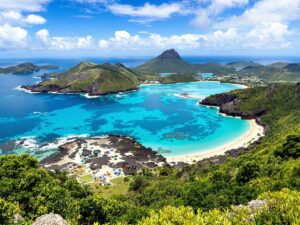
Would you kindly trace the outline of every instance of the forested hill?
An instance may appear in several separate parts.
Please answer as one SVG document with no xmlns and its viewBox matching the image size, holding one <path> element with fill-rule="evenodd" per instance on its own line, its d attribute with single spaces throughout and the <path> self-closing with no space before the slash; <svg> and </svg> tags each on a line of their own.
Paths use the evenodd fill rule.
<svg viewBox="0 0 300 225">
<path fill-rule="evenodd" d="M 132 179 L 129 190 L 126 194 L 109 198 L 103 197 L 102 193 L 90 191 L 87 187 L 81 185 L 61 172 L 50 172 L 39 168 L 38 162 L 29 156 L 4 156 L 0 158 L 0 219 L 7 224 L 12 223 L 12 215 L 18 213 L 27 221 L 34 221 L 38 216 L 52 212 L 59 214 L 71 224 L 91 224 L 95 223 L 156 225 L 162 224 L 299 224 L 300 220 L 300 117 L 300 85 L 275 85 L 271 86 L 239 90 L 209 97 L 203 101 L 203 104 L 220 106 L 224 112 L 249 118 L 259 118 L 263 124 L 269 128 L 265 139 L 251 151 L 236 158 L 228 158 L 225 163 L 217 165 L 206 160 L 180 170 L 172 168 L 158 168 L 154 170 L 144 170 Z M 236 206 L 241 204 L 245 206 Z"/>
<path fill-rule="evenodd" d="M 50 75 L 54 79 L 43 81 L 36 85 L 26 86 L 22 87 L 34 92 L 48 92 L 71 93 L 87 93 L 91 95 L 100 95 L 104 94 L 120 92 L 125 91 L 136 90 L 140 82 L 140 74 L 127 68 L 121 64 L 112 65 L 110 64 L 105 64 L 99 65 L 94 63 L 88 62 L 83 62 L 67 70 L 57 73 Z"/>
</svg>

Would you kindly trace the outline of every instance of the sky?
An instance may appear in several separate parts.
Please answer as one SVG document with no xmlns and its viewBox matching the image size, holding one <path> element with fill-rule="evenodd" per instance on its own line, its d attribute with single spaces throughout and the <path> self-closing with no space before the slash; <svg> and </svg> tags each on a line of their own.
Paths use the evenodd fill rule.
<svg viewBox="0 0 300 225">
<path fill-rule="evenodd" d="M 0 57 L 10 58 L 19 57 L 54 57 L 101 56 L 105 57 L 148 56 L 153 56 L 167 49 L 174 48 L 184 55 L 198 56 L 215 55 L 261 55 L 294 56 L 300 55 L 300 0 L 175 0 L 171 1 L 153 0 L 19 0 L 0 0 Z"/>
</svg>

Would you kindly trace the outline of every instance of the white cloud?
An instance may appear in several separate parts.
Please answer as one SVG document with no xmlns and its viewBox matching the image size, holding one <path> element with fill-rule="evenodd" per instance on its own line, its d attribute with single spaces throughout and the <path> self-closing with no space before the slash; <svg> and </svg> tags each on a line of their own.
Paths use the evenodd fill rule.
<svg viewBox="0 0 300 225">
<path fill-rule="evenodd" d="M 249 0 L 213 0 L 211 4 L 208 9 L 210 11 L 213 13 L 219 13 L 223 11 L 223 10 L 228 8 L 239 7 L 247 5 L 249 2 Z"/>
<path fill-rule="evenodd" d="M 38 15 L 31 14 L 27 16 L 24 20 L 26 23 L 31 24 L 42 24 L 46 23 L 46 19 Z"/>
<path fill-rule="evenodd" d="M 7 11 L 3 12 L 1 16 L 4 20 L 13 21 L 18 21 L 22 20 L 23 17 L 21 13 L 14 11 Z"/>
<path fill-rule="evenodd" d="M 297 20 L 300 18 L 300 0 L 264 0 L 256 2 L 253 7 L 244 11 L 241 15 L 237 16 L 232 16 L 221 21 L 217 23 L 215 27 L 251 27 L 259 25 L 257 24 L 270 23 L 286 23 L 290 21 Z"/>
<path fill-rule="evenodd" d="M 47 29 L 44 29 L 40 30 L 35 34 L 39 41 L 40 40 L 44 45 L 48 45 L 49 43 L 49 31 Z"/>
<path fill-rule="evenodd" d="M 1 0 L 0 3 L 0 10 L 9 11 L 7 10 L 20 11 L 26 11 L 35 12 L 42 11 L 45 9 L 45 5 L 51 1 L 52 0 Z"/>
<path fill-rule="evenodd" d="M 167 4 L 167 3 L 159 5 L 154 5 L 149 3 L 145 3 L 143 6 L 139 7 L 135 7 L 130 5 L 116 4 L 108 5 L 107 7 L 111 12 L 115 14 L 120 15 L 130 16 L 134 18 L 138 18 L 140 21 L 142 18 L 146 18 L 149 22 L 149 20 L 153 21 L 156 20 L 169 18 L 172 14 L 179 13 L 183 10 L 182 6 L 180 4 L 176 3 Z"/>
<path fill-rule="evenodd" d="M 179 49 L 186 49 L 199 47 L 199 41 L 202 37 L 202 35 L 194 34 L 174 35 L 167 37 L 162 36 L 158 34 L 148 34 L 144 37 L 137 35 L 132 35 L 126 31 L 116 31 L 113 37 L 109 38 L 110 39 L 104 40 L 104 39 L 99 41 L 99 47 L 103 49 L 108 49 L 112 50 L 114 49 L 123 50 L 128 51 L 126 50 L 144 51 L 148 49 L 160 49 L 171 48 L 175 47 Z"/>
<path fill-rule="evenodd" d="M 229 49 L 239 47 L 239 42 L 241 37 L 239 35 L 237 29 L 233 28 L 230 28 L 224 31 L 219 30 L 214 32 L 210 34 L 205 35 L 205 44 L 208 48 L 215 49 Z"/>
<path fill-rule="evenodd" d="M 262 26 L 260 26 L 248 31 L 239 30 L 236 28 L 229 28 L 225 30 L 219 30 L 203 34 L 188 34 L 165 36 L 158 34 L 145 33 L 133 35 L 126 31 L 116 31 L 113 37 L 100 40 L 98 44 L 101 49 L 105 49 L 111 51 L 117 50 L 135 52 L 140 53 L 141 51 L 154 50 L 162 50 L 168 48 L 174 48 L 187 51 L 216 50 L 233 50 L 262 49 L 280 49 L 289 47 L 289 43 L 287 39 L 291 33 L 288 28 L 288 27 L 283 24 L 275 23 L 267 23 Z"/>
<path fill-rule="evenodd" d="M 115 2 L 112 0 L 71 0 L 69 1 L 73 1 L 84 4 L 97 4 L 95 3 L 108 4 L 110 2 Z"/>
<path fill-rule="evenodd" d="M 46 23 L 46 19 L 38 15 L 32 14 L 27 15 L 26 17 L 21 14 L 20 12 L 14 11 L 3 11 L 5 12 L 0 12 L 0 23 L 4 24 L 17 25 L 21 26 L 30 25 L 35 25 L 42 24 Z"/>
<path fill-rule="evenodd" d="M 74 0 L 78 3 L 90 5 L 93 12 L 97 8 L 101 8 L 101 7 L 112 13 L 116 15 L 127 16 L 131 19 L 128 21 L 144 23 L 170 18 L 172 15 L 181 14 L 187 14 L 186 1 L 176 1 L 168 3 L 156 4 L 151 3 L 147 2 L 140 6 L 129 4 L 122 4 L 115 0 Z"/>
<path fill-rule="evenodd" d="M 94 41 L 93 37 L 88 35 L 89 36 L 81 37 L 51 37 L 48 30 L 47 29 L 43 29 L 37 32 L 36 31 L 35 37 L 39 40 L 41 44 L 41 48 L 45 49 L 63 50 L 84 49 L 91 49 L 95 48 Z"/>
<path fill-rule="evenodd" d="M 253 47 L 257 49 L 270 48 L 284 48 L 289 47 L 290 43 L 287 39 L 287 37 L 291 35 L 292 33 L 286 24 L 276 23 L 263 23 L 263 24 L 257 27 L 252 30 L 247 34 L 246 39 L 251 40 L 258 40 L 254 42 L 249 42 L 245 41 L 243 45 L 246 47 Z"/>
<path fill-rule="evenodd" d="M 197 10 L 196 9 L 195 17 L 192 21 L 192 24 L 199 27 L 203 27 L 208 26 L 213 23 L 214 23 L 214 19 L 221 13 L 225 10 L 231 8 L 235 8 L 244 6 L 248 4 L 250 0 L 211 0 L 209 6 L 205 8 L 201 8 Z"/>
<path fill-rule="evenodd" d="M 21 47 L 21 48 L 26 46 L 26 44 L 28 36 L 28 32 L 25 30 L 19 27 L 14 27 L 7 24 L 3 24 L 5 25 L 0 26 L 0 49 L 5 49 L 16 48 Z"/>
</svg>

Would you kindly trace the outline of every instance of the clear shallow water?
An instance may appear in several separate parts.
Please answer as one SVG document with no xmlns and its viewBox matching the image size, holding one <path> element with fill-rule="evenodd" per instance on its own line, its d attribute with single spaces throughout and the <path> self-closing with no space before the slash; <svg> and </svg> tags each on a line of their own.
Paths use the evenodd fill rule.
<svg viewBox="0 0 300 225">
<path fill-rule="evenodd" d="M 142 86 L 140 91 L 123 94 L 118 94 L 89 99 L 80 95 L 38 94 L 27 93 L 16 89 L 18 85 L 32 84 L 41 80 L 37 76 L 48 71 L 41 71 L 30 75 L 0 75 L 0 142 L 6 142 L 23 138 L 30 140 L 28 145 L 33 147 L 14 149 L 15 153 L 30 152 L 41 159 L 55 151 L 55 147 L 43 147 L 46 142 L 56 142 L 59 138 L 85 134 L 96 136 L 108 134 L 114 134 L 132 136 L 146 146 L 161 151 L 163 155 L 179 155 L 198 152 L 218 147 L 243 135 L 249 129 L 249 122 L 236 118 L 220 116 L 217 109 L 204 107 L 197 104 L 199 100 L 209 95 L 223 92 L 239 88 L 240 87 L 232 84 L 222 84 L 214 82 L 204 82 L 164 85 Z M 65 68 L 74 65 L 74 61 L 47 61 Z M 183 98 L 176 95 L 188 92 L 192 98 Z M 36 145 L 42 148 L 36 150 Z M 3 150 L 1 154 L 7 154 Z"/>
</svg>

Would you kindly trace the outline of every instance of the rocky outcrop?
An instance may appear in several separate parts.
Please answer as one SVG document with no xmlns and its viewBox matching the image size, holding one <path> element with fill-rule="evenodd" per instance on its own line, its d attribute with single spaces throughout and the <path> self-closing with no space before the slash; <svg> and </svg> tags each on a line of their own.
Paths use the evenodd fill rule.
<svg viewBox="0 0 300 225">
<path fill-rule="evenodd" d="M 240 117 L 244 119 L 256 119 L 260 117 L 266 113 L 266 110 L 262 108 L 263 109 L 259 109 L 247 112 L 241 110 L 240 107 L 241 100 L 237 95 L 228 93 L 224 93 L 226 94 L 219 94 L 211 96 L 210 96 L 206 98 L 199 103 L 202 105 L 211 106 L 215 106 L 220 108 L 220 113 L 223 113 L 227 115 Z"/>
<path fill-rule="evenodd" d="M 33 86 L 25 85 L 20 87 L 27 90 L 28 90 L 32 92 L 46 93 L 51 92 L 63 92 L 62 88 L 56 85 L 48 85 L 47 88 L 44 88 L 42 85 L 38 84 L 36 85 L 31 85 Z M 66 88 L 65 93 L 67 93 L 67 89 Z"/>
<path fill-rule="evenodd" d="M 21 224 L 25 221 L 23 217 L 18 213 L 16 214 L 14 214 L 13 217 L 13 224 Z"/>
<path fill-rule="evenodd" d="M 181 57 L 175 49 L 170 49 L 165 51 L 156 58 L 163 60 L 167 58 L 174 58 L 181 59 Z"/>
<path fill-rule="evenodd" d="M 41 216 L 36 219 L 32 225 L 69 225 L 69 223 L 60 216 L 61 215 L 51 213 L 49 214 L 48 214 Z"/>
<path fill-rule="evenodd" d="M 209 106 L 216 106 L 220 107 L 222 105 L 226 103 L 231 102 L 237 99 L 237 96 L 235 95 L 222 94 L 218 94 L 206 98 L 202 100 L 201 104 Z"/>
<path fill-rule="evenodd" d="M 246 224 L 250 223 L 254 221 L 257 214 L 264 211 L 265 210 L 269 210 L 268 207 L 267 201 L 265 200 L 253 200 L 247 203 L 249 204 L 246 205 L 239 205 L 233 208 L 233 209 L 231 212 L 231 216 L 233 216 L 235 215 L 237 211 L 242 211 L 248 213 L 250 213 L 249 214 L 248 218 L 243 221 Z"/>
<path fill-rule="evenodd" d="M 296 95 L 299 99 L 300 95 L 300 83 L 297 83 L 296 86 L 296 91 L 295 89 L 296 93 Z"/>
</svg>

